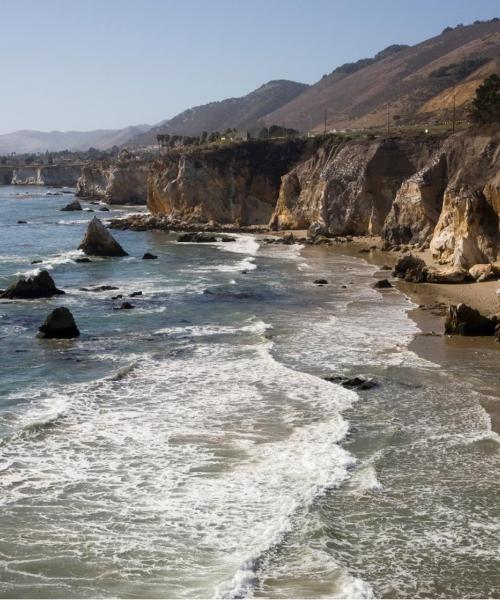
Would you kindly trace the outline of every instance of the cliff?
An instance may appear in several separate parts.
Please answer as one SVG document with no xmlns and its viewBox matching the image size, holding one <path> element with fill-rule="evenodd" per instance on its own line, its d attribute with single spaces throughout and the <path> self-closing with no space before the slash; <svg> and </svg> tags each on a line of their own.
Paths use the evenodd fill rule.
<svg viewBox="0 0 500 600">
<path fill-rule="evenodd" d="M 250 142 L 218 147 L 183 149 L 171 153 L 153 165 L 148 184 L 148 206 L 153 214 L 166 215 L 189 224 L 214 222 L 222 224 L 235 223 L 243 225 L 268 224 L 274 229 L 310 229 L 313 234 L 336 235 L 381 235 L 387 248 L 406 246 L 431 248 L 435 261 L 465 266 L 497 260 L 500 247 L 500 127 L 491 127 L 463 132 L 449 137 L 416 136 L 407 138 L 349 139 L 331 135 L 308 139 Z"/>
<path fill-rule="evenodd" d="M 84 167 L 78 180 L 76 196 L 99 199 L 110 204 L 146 204 L 147 194 L 147 181 L 149 170 L 149 165 L 144 163 L 128 161 L 124 161 L 116 163 L 95 163 Z"/>
<path fill-rule="evenodd" d="M 8 185 L 11 183 L 13 174 L 13 167 L 0 165 L 0 185 Z"/>
<path fill-rule="evenodd" d="M 81 173 L 82 168 L 82 164 L 71 164 L 69 165 L 26 166 L 22 167 L 15 167 L 11 169 L 12 175 L 10 182 L 4 182 L 14 185 L 41 185 L 55 187 L 74 187 Z"/>
<path fill-rule="evenodd" d="M 153 214 L 166 214 L 190 223 L 197 222 L 238 223 L 242 225 L 263 224 L 268 222 L 274 210 L 281 183 L 281 178 L 308 149 L 308 140 L 254 141 L 217 147 L 206 147 L 172 152 L 154 164 L 149 180 L 148 193 L 148 206 Z"/>
</svg>

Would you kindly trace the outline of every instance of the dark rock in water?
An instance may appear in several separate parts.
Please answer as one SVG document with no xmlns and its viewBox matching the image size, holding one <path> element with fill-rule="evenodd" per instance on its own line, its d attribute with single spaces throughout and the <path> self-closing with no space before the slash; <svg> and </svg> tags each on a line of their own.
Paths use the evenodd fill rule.
<svg viewBox="0 0 500 600">
<path fill-rule="evenodd" d="M 135 292 L 134 292 L 130 294 L 129 293 L 129 297 L 133 297 L 142 296 L 143 292 L 141 291 L 137 291 Z"/>
<path fill-rule="evenodd" d="M 80 291 L 93 292 L 109 291 L 114 290 L 118 290 L 119 288 L 115 286 L 107 285 L 102 285 L 100 286 L 95 286 L 91 288 L 84 287 L 80 288 Z"/>
<path fill-rule="evenodd" d="M 247 270 L 243 270 L 242 269 L 241 274 L 246 274 L 244 275 L 248 274 L 248 271 Z"/>
<path fill-rule="evenodd" d="M 185 233 L 179 235 L 176 242 L 185 242 L 206 243 L 212 243 L 217 241 L 217 237 L 213 235 L 201 232 L 191 232 Z"/>
<path fill-rule="evenodd" d="M 32 263 L 29 264 L 39 264 L 43 262 L 41 259 L 36 259 L 30 262 Z"/>
<path fill-rule="evenodd" d="M 59 210 L 64 211 L 82 211 L 82 207 L 79 201 L 75 199 Z"/>
<path fill-rule="evenodd" d="M 342 285 L 341 288 L 343 289 L 347 289 L 347 285 Z"/>
<path fill-rule="evenodd" d="M 73 262 L 78 263 L 91 263 L 92 261 L 87 257 L 80 257 L 73 260 L 75 261 Z"/>
<path fill-rule="evenodd" d="M 78 249 L 83 250 L 87 255 L 108 257 L 119 256 L 126 256 L 128 255 L 118 242 L 114 238 L 97 217 L 94 217 L 89 224 L 85 235 Z"/>
<path fill-rule="evenodd" d="M 123 302 L 120 306 L 115 308 L 114 310 L 129 310 L 134 308 L 134 305 L 128 302 Z"/>
<path fill-rule="evenodd" d="M 107 207 L 101 207 L 100 206 L 99 211 L 104 212 L 108 212 L 111 210 Z"/>
<path fill-rule="evenodd" d="M 380 270 L 384 271 L 388 271 L 392 270 L 390 266 L 386 265 L 384 265 L 380 267 Z"/>
<path fill-rule="evenodd" d="M 372 284 L 372 288 L 377 289 L 382 289 L 391 288 L 394 286 L 386 279 L 382 279 Z"/>
<path fill-rule="evenodd" d="M 328 284 L 328 281 L 325 279 L 318 279 L 313 282 L 313 283 L 317 285 L 324 285 Z"/>
<path fill-rule="evenodd" d="M 367 390 L 371 389 L 380 385 L 375 380 L 371 379 L 367 379 L 359 376 L 352 378 L 347 378 L 340 376 L 328 376 L 323 379 L 333 383 L 337 383 L 348 389 Z"/>
<path fill-rule="evenodd" d="M 291 233 L 291 232 L 282 237 L 282 244 L 288 245 L 292 245 L 295 244 L 295 239 L 293 233 Z"/>
<path fill-rule="evenodd" d="M 222 236 L 221 239 L 222 242 L 236 242 L 236 238 L 231 236 Z"/>
<path fill-rule="evenodd" d="M 158 258 L 159 257 L 155 255 L 148 252 L 147 252 L 143 255 L 142 259 L 145 260 L 153 260 Z"/>
<path fill-rule="evenodd" d="M 43 270 L 39 274 L 28 277 L 22 277 L 8 288 L 4 292 L 0 294 L 0 298 L 19 299 L 33 299 L 50 297 L 56 295 L 63 295 L 65 292 L 56 288 L 54 281 L 47 271 Z"/>
<path fill-rule="evenodd" d="M 119 295 L 113 296 L 110 298 L 113 300 L 115 300 L 123 298 L 123 294 L 117 294 Z"/>
<path fill-rule="evenodd" d="M 23 220 L 18 220 L 17 223 L 20 224 L 27 224 L 27 221 Z"/>
<path fill-rule="evenodd" d="M 421 259 L 411 254 L 406 254 L 398 260 L 394 268 L 393 275 L 399 278 L 405 279 L 407 282 L 420 283 L 425 282 L 426 278 L 426 272 L 427 270 L 425 262 Z"/>
<path fill-rule="evenodd" d="M 495 321 L 482 315 L 476 310 L 463 303 L 456 305 L 449 305 L 445 323 L 445 334 L 456 334 L 466 336 L 487 336 L 495 334 Z"/>
<path fill-rule="evenodd" d="M 72 314 L 66 307 L 58 307 L 51 312 L 39 329 L 38 337 L 50 339 L 65 339 L 78 337 L 80 334 Z"/>
</svg>

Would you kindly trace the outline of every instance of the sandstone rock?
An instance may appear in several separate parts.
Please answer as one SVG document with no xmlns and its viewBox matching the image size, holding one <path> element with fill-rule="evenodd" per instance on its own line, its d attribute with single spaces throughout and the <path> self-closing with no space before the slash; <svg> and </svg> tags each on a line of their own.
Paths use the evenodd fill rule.
<svg viewBox="0 0 500 600">
<path fill-rule="evenodd" d="M 496 275 L 493 268 L 492 264 L 486 263 L 488 264 L 477 264 L 469 269 L 469 274 L 475 281 L 479 282 L 486 281 L 495 277 Z"/>
<path fill-rule="evenodd" d="M 445 334 L 455 334 L 467 336 L 474 336 L 493 335 L 495 332 L 495 326 L 494 321 L 482 315 L 476 310 L 463 303 L 456 305 L 450 305 L 447 314 L 445 324 Z"/>
<path fill-rule="evenodd" d="M 467 271 L 459 267 L 452 267 L 445 269 L 441 269 L 427 268 L 427 282 L 433 283 L 450 284 L 455 284 L 464 282 L 467 278 L 468 274 Z"/>
<path fill-rule="evenodd" d="M 47 271 L 44 270 L 37 274 L 29 277 L 22 277 L 3 292 L 0 294 L 0 298 L 17 299 L 33 299 L 50 297 L 56 295 L 63 295 L 65 292 L 56 288 L 54 281 Z"/>
<path fill-rule="evenodd" d="M 372 284 L 372 288 L 377 289 L 382 289 L 391 288 L 394 286 L 386 279 L 382 279 Z"/>
<path fill-rule="evenodd" d="M 58 307 L 51 312 L 43 323 L 39 328 L 39 332 L 38 337 L 52 339 L 65 339 L 77 337 L 81 334 L 80 333 L 77 327 L 72 313 L 65 307 Z"/>
<path fill-rule="evenodd" d="M 82 207 L 79 201 L 75 199 L 59 210 L 64 211 L 82 211 Z"/>
<path fill-rule="evenodd" d="M 126 256 L 128 255 L 98 218 L 94 217 L 89 224 L 85 235 L 79 247 L 82 250 L 87 254 L 93 256 L 111 257 L 114 256 Z"/>
<path fill-rule="evenodd" d="M 147 252 L 143 255 L 142 259 L 145 260 L 153 260 L 158 258 L 159 257 L 155 255 L 148 252 Z"/>
<path fill-rule="evenodd" d="M 426 269 L 427 271 L 426 263 L 421 259 L 411 254 L 406 254 L 399 259 L 396 263 L 393 273 L 394 276 L 405 279 L 406 281 L 418 283 L 424 282 L 426 278 Z"/>
</svg>

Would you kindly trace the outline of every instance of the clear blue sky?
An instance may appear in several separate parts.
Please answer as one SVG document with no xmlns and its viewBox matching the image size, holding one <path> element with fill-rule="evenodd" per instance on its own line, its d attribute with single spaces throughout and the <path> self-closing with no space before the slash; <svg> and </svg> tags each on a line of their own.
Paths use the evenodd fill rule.
<svg viewBox="0 0 500 600">
<path fill-rule="evenodd" d="M 413 44 L 437 34 L 446 26 L 500 16 L 500 2 L 495 0 L 106 0 L 1 0 L 0 61 L 2 84 L 0 91 L 0 133 L 21 129 L 55 130 L 117 128 L 139 123 L 155 123 L 191 106 L 247 93 L 268 80 L 282 78 L 312 83 L 339 64 L 372 55 L 392 43 Z"/>
</svg>

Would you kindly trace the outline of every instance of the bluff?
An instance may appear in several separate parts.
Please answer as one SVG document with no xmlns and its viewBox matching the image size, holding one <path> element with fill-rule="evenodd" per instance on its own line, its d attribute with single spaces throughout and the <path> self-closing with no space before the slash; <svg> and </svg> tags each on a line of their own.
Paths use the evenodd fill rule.
<svg viewBox="0 0 500 600">
<path fill-rule="evenodd" d="M 76 164 L 60 165 L 26 166 L 20 167 L 15 167 L 11 169 L 11 181 L 4 181 L 13 185 L 36 185 L 56 187 L 74 187 L 81 173 L 82 166 L 81 162 Z"/>
<path fill-rule="evenodd" d="M 154 163 L 148 181 L 148 207 L 153 214 L 166 215 L 187 224 L 215 222 L 222 224 L 235 223 L 242 225 L 268 224 L 272 229 L 306 229 L 329 236 L 381 234 L 387 247 L 405 246 L 430 247 L 436 261 L 469 267 L 474 263 L 496 261 L 500 250 L 499 224 L 500 216 L 500 127 L 465 131 L 447 138 L 425 136 L 351 139 L 334 135 L 305 139 L 251 142 L 215 147 L 183 149 L 172 152 Z"/>
<path fill-rule="evenodd" d="M 77 183 L 77 190 L 76 195 L 80 197 L 97 199 L 112 204 L 134 204 L 139 205 L 146 204 L 147 192 L 147 181 L 150 164 L 136 161 L 121 161 L 116 163 L 98 162 L 87 165 L 83 168 Z"/>
<path fill-rule="evenodd" d="M 237 223 L 243 225 L 262 224 L 268 222 L 274 210 L 281 183 L 281 178 L 307 151 L 311 141 L 295 139 L 278 141 L 253 141 L 216 147 L 210 146 L 171 152 L 154 164 L 149 180 L 148 191 L 148 207 L 153 214 L 166 214 L 190 223 L 198 222 Z"/>
</svg>

